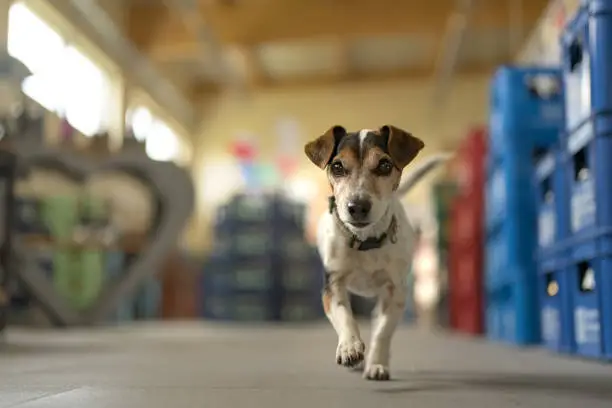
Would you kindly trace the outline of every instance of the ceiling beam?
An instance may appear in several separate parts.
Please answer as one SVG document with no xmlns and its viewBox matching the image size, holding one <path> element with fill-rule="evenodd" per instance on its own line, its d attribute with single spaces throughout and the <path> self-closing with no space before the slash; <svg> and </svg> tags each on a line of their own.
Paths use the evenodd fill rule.
<svg viewBox="0 0 612 408">
<path fill-rule="evenodd" d="M 268 42 L 294 41 L 318 38 L 340 38 L 347 39 L 374 36 L 410 34 L 437 33 L 445 24 L 449 14 L 455 9 L 456 0 L 431 0 L 419 2 L 396 0 L 353 0 L 349 2 L 322 0 L 248 0 L 232 7 L 213 2 L 200 2 L 200 11 L 206 18 L 207 23 L 215 33 L 220 42 L 244 45 L 255 45 Z M 154 55 L 166 53 L 171 48 L 190 50 L 197 39 L 184 25 L 179 16 L 163 7 L 153 5 L 132 5 L 128 17 L 129 35 L 138 46 Z M 471 28 L 476 29 L 498 29 L 509 25 L 510 11 L 506 4 L 500 6 L 500 0 L 481 0 L 477 4 L 471 17 Z M 531 0 L 524 2 L 522 9 L 522 20 L 526 25 L 534 23 L 540 16 L 548 0 Z M 156 27 L 152 27 L 151 21 L 157 21 Z"/>
<path fill-rule="evenodd" d="M 297 78 L 277 79 L 267 79 L 251 84 L 251 89 L 256 91 L 278 89 L 286 90 L 291 89 L 300 89 L 319 88 L 368 83 L 378 83 L 411 80 L 432 80 L 432 72 L 430 66 L 426 66 L 413 68 L 374 73 L 357 73 L 310 76 Z M 474 76 L 491 75 L 499 65 L 506 61 L 501 61 L 497 64 L 474 64 L 463 66 L 457 70 L 456 76 Z M 204 94 L 210 92 L 210 86 L 202 83 L 199 87 Z"/>
</svg>

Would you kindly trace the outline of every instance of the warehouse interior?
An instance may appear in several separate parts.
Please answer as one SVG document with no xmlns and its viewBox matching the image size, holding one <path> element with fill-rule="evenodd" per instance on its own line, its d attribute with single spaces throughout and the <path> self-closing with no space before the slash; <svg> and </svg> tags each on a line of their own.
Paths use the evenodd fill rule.
<svg viewBox="0 0 612 408">
<path fill-rule="evenodd" d="M 501 406 L 609 407 L 612 400 L 612 237 L 612 200 L 608 197 L 612 150 L 612 0 L 309 0 L 0 0 L 0 365 L 0 408 L 223 406 L 331 405 L 341 407 L 413 405 L 426 407 Z M 404 275 L 407 295 L 384 376 L 370 377 L 368 350 L 375 346 L 375 300 L 351 294 L 349 315 L 358 322 L 366 349 L 365 368 L 339 366 L 339 336 L 326 316 L 329 270 L 317 245 L 318 223 L 338 201 L 331 166 L 315 164 L 304 146 L 337 126 L 354 133 L 366 128 L 382 134 L 392 126 L 423 140 L 425 146 L 403 172 L 404 176 L 438 155 L 450 155 L 399 198 L 414 232 L 414 243 L 378 240 L 415 252 Z"/>
</svg>

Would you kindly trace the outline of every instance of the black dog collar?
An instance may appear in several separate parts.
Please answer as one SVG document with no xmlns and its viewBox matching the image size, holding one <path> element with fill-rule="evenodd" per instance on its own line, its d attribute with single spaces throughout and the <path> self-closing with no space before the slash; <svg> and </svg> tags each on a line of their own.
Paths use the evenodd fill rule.
<svg viewBox="0 0 612 408">
<path fill-rule="evenodd" d="M 382 248 L 388 238 L 392 243 L 396 243 L 397 222 L 395 216 L 392 217 L 389 227 L 380 237 L 369 237 L 364 240 L 359 240 L 356 235 L 349 230 L 340 219 L 337 213 L 335 198 L 334 196 L 329 196 L 329 213 L 333 215 L 343 232 L 350 237 L 348 244 L 350 248 L 360 251 L 365 251 Z"/>
</svg>

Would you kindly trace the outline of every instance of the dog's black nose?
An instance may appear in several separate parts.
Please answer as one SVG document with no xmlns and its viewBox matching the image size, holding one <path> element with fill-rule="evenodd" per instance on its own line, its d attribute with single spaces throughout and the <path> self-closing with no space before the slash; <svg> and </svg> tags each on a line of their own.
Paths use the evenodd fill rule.
<svg viewBox="0 0 612 408">
<path fill-rule="evenodd" d="M 356 199 L 349 201 L 347 206 L 349 214 L 350 214 L 353 220 L 358 221 L 365 221 L 371 209 L 372 205 L 371 201 L 366 199 Z"/>
</svg>

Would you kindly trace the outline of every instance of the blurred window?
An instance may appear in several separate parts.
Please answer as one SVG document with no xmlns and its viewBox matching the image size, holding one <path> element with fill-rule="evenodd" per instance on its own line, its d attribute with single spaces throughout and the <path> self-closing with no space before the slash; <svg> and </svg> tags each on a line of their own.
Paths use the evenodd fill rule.
<svg viewBox="0 0 612 408">
<path fill-rule="evenodd" d="M 65 118 L 76 129 L 88 137 L 107 130 L 108 124 L 108 105 L 111 101 L 110 94 L 111 85 L 109 77 L 92 61 L 77 49 L 66 42 L 59 33 L 21 2 L 16 2 L 11 7 L 9 13 L 8 48 L 9 54 L 23 63 L 33 74 L 26 78 L 22 85 L 23 92 L 47 109 Z"/>
</svg>

